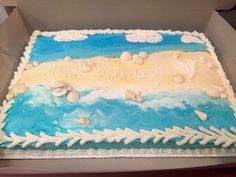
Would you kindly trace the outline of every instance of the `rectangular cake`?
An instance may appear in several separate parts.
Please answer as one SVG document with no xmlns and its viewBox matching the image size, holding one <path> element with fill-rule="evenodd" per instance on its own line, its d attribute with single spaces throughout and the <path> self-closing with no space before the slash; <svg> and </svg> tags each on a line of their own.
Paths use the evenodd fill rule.
<svg viewBox="0 0 236 177">
<path fill-rule="evenodd" d="M 216 150 L 224 151 L 229 149 L 234 152 L 236 141 L 236 103 L 233 91 L 210 42 L 203 33 L 193 32 L 150 30 L 108 30 L 72 30 L 52 32 L 34 31 L 24 52 L 10 85 L 6 99 L 2 105 L 0 115 L 0 146 L 3 151 L 10 154 L 25 154 L 29 152 L 40 155 L 46 153 L 57 154 L 73 154 L 78 157 L 154 156 L 159 153 L 194 152 L 205 151 L 209 154 Z"/>
</svg>

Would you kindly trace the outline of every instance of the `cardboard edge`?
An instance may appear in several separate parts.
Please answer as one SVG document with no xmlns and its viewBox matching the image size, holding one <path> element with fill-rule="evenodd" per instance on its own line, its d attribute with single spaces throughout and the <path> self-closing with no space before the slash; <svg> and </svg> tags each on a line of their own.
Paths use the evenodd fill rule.
<svg viewBox="0 0 236 177">
<path fill-rule="evenodd" d="M 18 66 L 23 49 L 29 38 L 29 34 L 27 30 L 19 12 L 17 8 L 15 8 L 11 14 L 9 16 L 0 26 L 0 73 L 1 77 L 0 94 L 0 101 L 2 102 L 4 98 L 7 93 L 9 84 L 10 84 L 11 78 L 13 78 L 14 71 L 16 71 L 17 66 Z"/>
<path fill-rule="evenodd" d="M 210 40 L 211 40 L 213 44 L 216 48 L 216 52 L 224 70 L 228 77 L 235 92 L 236 89 L 236 69 L 235 71 L 236 65 L 236 52 L 235 48 L 236 44 L 236 32 L 230 24 L 224 19 L 219 14 L 219 13 L 214 10 L 213 10 L 207 26 L 206 25 L 205 33 Z"/>
</svg>

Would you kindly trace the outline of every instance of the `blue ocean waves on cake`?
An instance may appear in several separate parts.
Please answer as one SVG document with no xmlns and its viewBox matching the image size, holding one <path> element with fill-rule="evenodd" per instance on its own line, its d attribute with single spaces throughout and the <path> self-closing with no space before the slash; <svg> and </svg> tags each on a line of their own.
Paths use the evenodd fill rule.
<svg viewBox="0 0 236 177">
<path fill-rule="evenodd" d="M 53 37 L 41 36 L 37 37 L 37 42 L 32 51 L 30 60 L 33 61 L 45 62 L 50 61 L 54 61 L 58 59 L 61 59 L 67 56 L 70 56 L 74 58 L 90 58 L 99 56 L 110 57 L 119 57 L 123 51 L 129 51 L 133 53 L 137 53 L 142 51 L 146 51 L 148 53 L 158 52 L 159 51 L 173 50 L 192 51 L 190 52 L 198 51 L 202 51 L 207 52 L 207 48 L 205 44 L 197 43 L 183 43 L 181 40 L 181 35 L 162 34 L 163 38 L 161 42 L 156 43 L 152 43 L 142 42 L 144 43 L 136 42 L 130 42 L 125 39 L 125 34 L 97 34 L 95 35 L 90 35 L 87 39 L 80 41 L 59 42 L 54 40 Z"/>
<path fill-rule="evenodd" d="M 42 131 L 50 135 L 55 135 L 56 131 L 66 133 L 68 129 L 76 131 L 84 130 L 90 132 L 94 129 L 100 130 L 122 128 L 129 128 L 137 131 L 141 129 L 145 129 L 150 130 L 155 128 L 163 130 L 168 127 L 178 126 L 183 127 L 188 126 L 195 129 L 202 126 L 207 128 L 211 126 L 229 129 L 230 126 L 236 125 L 236 119 L 233 114 L 230 104 L 226 99 L 212 99 L 208 97 L 206 93 L 200 90 L 194 89 L 182 91 L 150 93 L 145 95 L 145 102 L 141 103 L 137 103 L 124 99 L 124 95 L 119 91 L 98 90 L 92 91 L 85 91 L 81 92 L 81 99 L 75 104 L 68 103 L 64 97 L 53 97 L 49 88 L 41 85 L 38 85 L 30 89 L 27 93 L 17 96 L 13 109 L 9 110 L 4 130 L 8 135 L 12 132 L 24 136 L 27 131 L 37 135 Z M 199 119 L 194 113 L 194 109 L 198 109 L 208 114 L 208 120 L 204 122 Z M 86 126 L 81 125 L 76 121 L 81 117 L 86 117 L 90 118 L 90 125 Z"/>
</svg>

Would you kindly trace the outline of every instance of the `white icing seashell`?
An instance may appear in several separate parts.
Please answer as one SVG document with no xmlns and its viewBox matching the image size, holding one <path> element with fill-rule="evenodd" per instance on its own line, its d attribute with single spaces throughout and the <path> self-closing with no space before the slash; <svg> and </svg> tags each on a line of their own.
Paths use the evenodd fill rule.
<svg viewBox="0 0 236 177">
<path fill-rule="evenodd" d="M 55 97 L 60 97 L 66 95 L 68 91 L 67 90 L 66 88 L 54 88 L 52 91 L 52 95 L 57 96 Z"/>
<path fill-rule="evenodd" d="M 136 98 L 136 94 L 132 91 L 130 90 L 126 90 L 125 92 L 125 96 L 127 100 L 134 100 L 135 102 Z"/>
<path fill-rule="evenodd" d="M 181 74 L 177 74 L 173 76 L 173 81 L 178 84 L 180 84 L 184 83 L 185 79 Z"/>
<path fill-rule="evenodd" d="M 6 95 L 6 99 L 9 101 L 13 99 L 14 98 L 14 94 L 13 93 L 9 93 Z"/>
<path fill-rule="evenodd" d="M 210 69 L 215 69 L 216 68 L 215 64 L 211 62 L 207 62 L 207 67 Z"/>
<path fill-rule="evenodd" d="M 219 98 L 221 94 L 217 89 L 211 89 L 207 92 L 209 97 L 214 98 Z"/>
<path fill-rule="evenodd" d="M 90 123 L 90 119 L 86 117 L 82 117 L 76 120 L 77 122 L 78 123 L 82 125 L 88 126 Z"/>
<path fill-rule="evenodd" d="M 193 78 L 196 72 L 196 64 L 195 60 L 186 59 L 184 60 L 173 60 L 173 64 L 175 67 L 177 69 L 183 74 L 190 78 L 190 79 L 194 79 Z"/>
<path fill-rule="evenodd" d="M 202 57 L 198 57 L 200 58 L 198 59 L 201 64 L 206 64 L 207 63 L 207 59 L 203 56 Z"/>
<path fill-rule="evenodd" d="M 16 95 L 25 93 L 28 89 L 24 83 L 18 83 L 13 87 L 13 91 Z"/>
<path fill-rule="evenodd" d="M 30 70 L 31 69 L 35 67 L 31 64 L 27 64 L 26 66 L 26 70 Z"/>
<path fill-rule="evenodd" d="M 80 96 L 79 92 L 75 91 L 70 91 L 67 96 L 67 101 L 71 103 L 74 103 L 78 101 L 80 97 Z"/>
<path fill-rule="evenodd" d="M 86 62 L 81 62 L 80 69 L 81 72 L 88 73 L 92 71 L 92 67 Z"/>
<path fill-rule="evenodd" d="M 194 110 L 195 114 L 197 115 L 200 120 L 205 121 L 207 120 L 207 114 L 199 110 Z"/>
<path fill-rule="evenodd" d="M 139 95 L 137 95 L 136 98 L 136 102 L 140 103 L 144 102 L 144 97 Z"/>
<path fill-rule="evenodd" d="M 68 91 L 72 91 L 74 89 L 70 86 L 68 86 L 67 89 Z"/>
<path fill-rule="evenodd" d="M 142 58 L 140 57 L 138 56 L 140 55 L 135 54 L 134 56 L 133 54 L 132 60 L 134 64 L 142 65 L 144 62 Z"/>
<path fill-rule="evenodd" d="M 138 54 L 140 58 L 141 57 L 143 59 L 147 59 L 148 58 L 148 54 L 145 52 L 143 51 Z"/>
<path fill-rule="evenodd" d="M 37 61 L 33 61 L 33 63 L 32 63 L 34 67 L 35 65 L 35 67 L 40 65 L 41 64 Z"/>
<path fill-rule="evenodd" d="M 178 59 L 180 55 L 178 52 L 174 52 L 171 56 L 172 59 Z"/>
<path fill-rule="evenodd" d="M 126 51 L 122 52 L 122 54 L 120 56 L 121 59 L 127 61 L 132 59 L 132 53 L 127 51 Z"/>
<path fill-rule="evenodd" d="M 71 57 L 67 56 L 63 59 L 65 60 L 63 61 L 70 62 L 73 60 Z"/>
<path fill-rule="evenodd" d="M 57 80 L 50 86 L 53 88 L 57 88 L 68 87 L 68 84 L 65 82 L 61 80 Z"/>
</svg>

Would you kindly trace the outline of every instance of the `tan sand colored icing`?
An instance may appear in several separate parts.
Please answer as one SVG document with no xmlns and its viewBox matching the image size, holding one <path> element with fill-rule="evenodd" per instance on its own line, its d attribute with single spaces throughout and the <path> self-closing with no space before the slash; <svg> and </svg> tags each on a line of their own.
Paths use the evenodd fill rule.
<svg viewBox="0 0 236 177">
<path fill-rule="evenodd" d="M 37 67 L 30 70 L 25 70 L 19 82 L 24 84 L 28 87 L 32 87 L 38 84 L 50 85 L 57 80 L 63 80 L 70 84 L 74 89 L 78 90 L 102 88 L 122 88 L 142 91 L 146 92 L 148 90 L 157 90 L 191 88 L 200 88 L 204 90 L 212 89 L 212 85 L 224 87 L 221 77 L 217 74 L 216 69 L 210 69 L 205 65 L 201 64 L 198 59 L 200 55 L 210 61 L 214 62 L 211 56 L 208 52 L 179 52 L 181 60 L 187 60 L 191 59 L 196 61 L 196 72 L 193 79 L 185 78 L 185 82 L 182 84 L 176 84 L 173 80 L 173 76 L 181 73 L 173 66 L 173 58 L 172 56 L 174 51 L 163 51 L 150 54 L 148 59 L 141 65 L 137 65 L 131 62 L 123 61 L 118 58 L 95 57 L 88 60 L 87 58 L 86 61 L 95 62 L 96 65 L 91 72 L 85 73 L 80 71 L 80 64 L 86 60 L 84 59 L 75 59 L 70 62 L 65 62 L 63 59 L 59 61 L 42 63 Z"/>
</svg>

